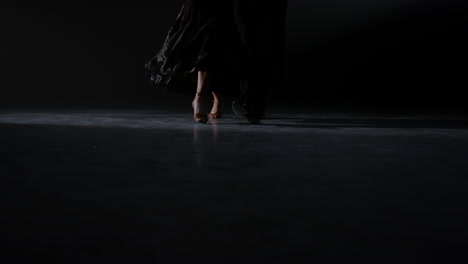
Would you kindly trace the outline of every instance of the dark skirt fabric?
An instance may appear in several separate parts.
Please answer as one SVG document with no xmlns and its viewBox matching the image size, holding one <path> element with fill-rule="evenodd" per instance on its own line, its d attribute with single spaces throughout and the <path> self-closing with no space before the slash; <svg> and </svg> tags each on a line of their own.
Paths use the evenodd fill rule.
<svg viewBox="0 0 468 264">
<path fill-rule="evenodd" d="M 145 66 L 149 73 L 152 82 L 169 90 L 189 92 L 195 92 L 197 72 L 200 70 L 214 72 L 214 82 L 211 90 L 224 93 L 233 94 L 238 87 L 237 82 L 240 60 L 240 37 L 234 21 L 233 0 L 186 0 L 179 13 L 175 23 L 169 31 L 162 47 L 155 57 L 150 60 Z"/>
</svg>

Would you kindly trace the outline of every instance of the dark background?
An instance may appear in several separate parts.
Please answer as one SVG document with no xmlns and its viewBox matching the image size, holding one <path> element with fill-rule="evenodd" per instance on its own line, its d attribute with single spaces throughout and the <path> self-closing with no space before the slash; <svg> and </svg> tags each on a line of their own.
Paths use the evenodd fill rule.
<svg viewBox="0 0 468 264">
<path fill-rule="evenodd" d="M 429 112 L 466 112 L 466 100 L 462 95 L 467 86 L 466 63 L 467 3 L 460 0 L 429 1 L 419 0 L 301 0 L 290 0 L 287 18 L 285 72 L 283 89 L 272 91 L 270 95 L 272 105 L 323 107 L 357 109 L 361 108 Z M 173 23 L 183 0 L 135 1 L 135 6 L 115 3 L 99 6 L 90 2 L 68 2 L 63 5 L 35 6 L 20 3 L 0 8 L 1 47 L 1 91 L 0 102 L 2 107 L 70 107 L 161 108 L 168 104 L 187 104 L 180 97 L 150 84 L 143 66 L 159 49 L 169 28 Z"/>
</svg>

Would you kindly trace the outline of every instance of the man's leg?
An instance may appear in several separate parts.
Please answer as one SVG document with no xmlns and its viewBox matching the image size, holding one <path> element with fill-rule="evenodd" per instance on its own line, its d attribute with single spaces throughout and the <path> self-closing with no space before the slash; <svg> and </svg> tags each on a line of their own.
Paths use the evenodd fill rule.
<svg viewBox="0 0 468 264">
<path fill-rule="evenodd" d="M 246 48 L 244 63 L 244 67 L 247 67 L 246 74 L 247 84 L 241 88 L 241 100 L 246 110 L 246 115 L 250 122 L 257 122 L 264 116 L 265 112 L 267 98 L 271 90 L 275 90 L 275 86 L 279 85 L 281 72 L 279 71 L 283 57 L 284 35 L 284 24 L 287 5 L 285 0 L 270 0 L 266 5 L 264 1 L 248 0 L 250 1 L 246 4 L 248 8 L 247 12 L 245 40 Z"/>
</svg>

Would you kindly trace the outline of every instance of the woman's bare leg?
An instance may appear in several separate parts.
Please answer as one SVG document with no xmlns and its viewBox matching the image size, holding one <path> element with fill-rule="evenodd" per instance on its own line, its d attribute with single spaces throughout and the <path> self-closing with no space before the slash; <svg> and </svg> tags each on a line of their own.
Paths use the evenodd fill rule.
<svg viewBox="0 0 468 264">
<path fill-rule="evenodd" d="M 198 71 L 197 89 L 195 97 L 192 102 L 192 106 L 194 110 L 194 117 L 195 121 L 202 123 L 206 123 L 208 118 L 205 107 L 206 100 L 207 94 L 211 80 L 212 72 L 202 71 Z"/>
</svg>

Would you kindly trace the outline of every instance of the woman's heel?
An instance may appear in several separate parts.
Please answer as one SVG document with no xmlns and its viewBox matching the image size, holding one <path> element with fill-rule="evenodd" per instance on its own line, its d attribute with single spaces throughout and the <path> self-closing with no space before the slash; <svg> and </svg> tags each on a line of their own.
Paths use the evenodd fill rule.
<svg viewBox="0 0 468 264">
<path fill-rule="evenodd" d="M 206 95 L 204 94 L 197 93 L 195 96 L 194 100 L 192 102 L 192 107 L 194 110 L 194 115 L 193 117 L 195 121 L 201 123 L 206 124 L 208 120 L 208 115 L 204 113 L 207 111 L 203 110 L 206 108 L 204 107 L 205 103 Z"/>
</svg>

